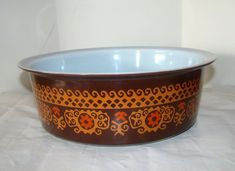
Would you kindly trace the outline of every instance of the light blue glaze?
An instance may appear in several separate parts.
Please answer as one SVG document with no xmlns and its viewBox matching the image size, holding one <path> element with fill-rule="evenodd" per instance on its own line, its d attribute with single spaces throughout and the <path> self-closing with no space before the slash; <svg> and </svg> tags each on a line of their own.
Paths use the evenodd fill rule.
<svg viewBox="0 0 235 171">
<path fill-rule="evenodd" d="M 183 69 L 207 64 L 213 61 L 215 59 L 211 53 L 204 51 L 190 49 L 176 48 L 137 48 L 110 48 L 90 49 L 84 50 L 70 51 L 39 56 L 22 60 L 19 64 L 20 67 L 27 70 L 34 71 L 50 73 L 79 74 L 118 74 L 139 73 L 143 73 L 165 71 Z"/>
</svg>

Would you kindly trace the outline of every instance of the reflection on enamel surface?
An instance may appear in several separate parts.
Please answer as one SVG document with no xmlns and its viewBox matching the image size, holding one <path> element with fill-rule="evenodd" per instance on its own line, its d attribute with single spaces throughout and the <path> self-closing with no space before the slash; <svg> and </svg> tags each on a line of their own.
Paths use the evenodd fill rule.
<svg viewBox="0 0 235 171">
<path fill-rule="evenodd" d="M 115 71 L 118 72 L 119 70 L 119 66 L 118 62 L 120 61 L 120 55 L 119 54 L 115 54 L 114 53 L 113 58 L 115 62 L 114 63 Z"/>
<path fill-rule="evenodd" d="M 166 58 L 166 56 L 162 54 L 155 54 L 154 56 L 154 60 L 155 64 L 159 64 L 165 60 Z"/>
<path fill-rule="evenodd" d="M 63 57 L 61 61 L 62 61 L 61 68 L 60 66 L 61 71 L 65 71 L 65 59 Z"/>
<path fill-rule="evenodd" d="M 136 67 L 139 68 L 140 66 L 140 55 L 141 55 L 139 50 L 137 50 L 136 53 Z"/>
<path fill-rule="evenodd" d="M 62 71 L 64 71 L 64 65 L 62 65 L 61 68 Z"/>
<path fill-rule="evenodd" d="M 189 59 L 188 64 L 188 66 L 192 65 L 193 63 L 192 59 Z"/>
<path fill-rule="evenodd" d="M 118 60 L 120 60 L 120 58 L 119 54 L 114 54 L 113 57 L 113 59 L 117 61 Z"/>
</svg>

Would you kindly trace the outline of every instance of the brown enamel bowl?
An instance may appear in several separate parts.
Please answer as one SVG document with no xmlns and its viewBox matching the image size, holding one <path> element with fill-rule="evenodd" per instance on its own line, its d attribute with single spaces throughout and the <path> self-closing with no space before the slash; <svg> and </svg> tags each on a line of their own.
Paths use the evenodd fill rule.
<svg viewBox="0 0 235 171">
<path fill-rule="evenodd" d="M 42 123 L 45 129 L 57 136 L 67 139 L 85 143 L 114 145 L 143 143 L 162 139 L 176 135 L 187 130 L 195 123 L 197 115 L 202 84 L 202 71 L 205 66 L 211 63 L 215 60 L 214 56 L 210 53 L 205 51 L 199 50 L 180 48 L 140 47 L 130 47 L 126 48 L 103 48 L 76 50 L 43 55 L 29 58 L 23 60 L 19 63 L 19 67 L 29 72 L 31 77 L 33 89 Z"/>
</svg>

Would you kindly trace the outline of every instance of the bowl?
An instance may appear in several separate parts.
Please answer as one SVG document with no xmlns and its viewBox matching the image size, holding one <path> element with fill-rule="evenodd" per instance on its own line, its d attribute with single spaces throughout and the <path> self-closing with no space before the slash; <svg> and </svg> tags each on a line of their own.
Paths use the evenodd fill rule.
<svg viewBox="0 0 235 171">
<path fill-rule="evenodd" d="M 210 64 L 215 60 L 214 55 L 206 51 L 183 48 L 151 47 L 117 47 L 113 48 L 99 48 L 74 50 L 42 55 L 25 59 L 19 62 L 19 67 L 30 73 L 32 87 L 38 108 L 40 118 L 45 129 L 56 136 L 75 141 L 94 144 L 113 145 L 132 144 L 149 142 L 163 139 L 177 135 L 187 130 L 195 123 L 197 116 L 202 85 L 202 77 L 204 67 Z"/>
</svg>

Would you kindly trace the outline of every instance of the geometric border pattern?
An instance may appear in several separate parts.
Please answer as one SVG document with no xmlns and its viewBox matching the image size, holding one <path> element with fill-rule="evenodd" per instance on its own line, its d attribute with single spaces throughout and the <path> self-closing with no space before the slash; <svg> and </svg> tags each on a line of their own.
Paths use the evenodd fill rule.
<svg viewBox="0 0 235 171">
<path fill-rule="evenodd" d="M 153 107 L 159 105 L 176 102 L 193 96 L 197 94 L 200 87 L 200 79 L 196 79 L 185 82 L 174 84 L 158 87 L 153 88 L 139 89 L 135 90 L 131 89 L 124 91 L 125 90 L 112 91 L 98 91 L 94 90 L 90 92 L 86 90 L 82 91 L 78 90 L 73 91 L 69 89 L 65 90 L 61 88 L 50 87 L 45 85 L 37 84 L 33 84 L 33 88 L 35 95 L 37 99 L 43 102 L 71 108 L 90 109 L 129 109 L 134 108 Z"/>
</svg>

